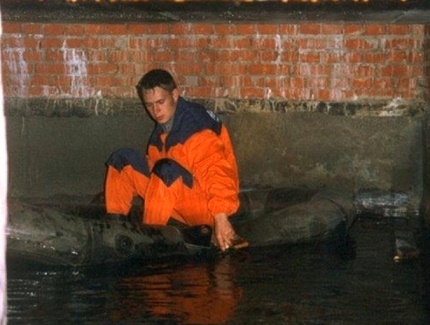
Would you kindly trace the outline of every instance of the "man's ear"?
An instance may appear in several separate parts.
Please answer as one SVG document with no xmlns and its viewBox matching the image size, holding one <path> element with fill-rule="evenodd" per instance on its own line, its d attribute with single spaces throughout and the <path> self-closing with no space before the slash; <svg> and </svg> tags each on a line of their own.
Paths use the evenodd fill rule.
<svg viewBox="0 0 430 325">
<path fill-rule="evenodd" d="M 177 102 L 180 94 L 179 95 L 179 90 L 180 89 L 176 88 L 172 90 L 172 95 L 174 99 L 175 102 Z"/>
</svg>

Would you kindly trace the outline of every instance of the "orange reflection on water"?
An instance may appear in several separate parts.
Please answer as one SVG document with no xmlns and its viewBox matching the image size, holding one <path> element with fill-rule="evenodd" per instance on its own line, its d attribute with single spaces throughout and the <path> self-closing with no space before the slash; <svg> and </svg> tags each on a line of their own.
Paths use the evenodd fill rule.
<svg viewBox="0 0 430 325">
<path fill-rule="evenodd" d="M 232 317 L 242 293 L 235 280 L 235 267 L 230 264 L 228 256 L 211 265 L 184 265 L 178 268 L 165 270 L 155 274 L 123 278 L 119 284 L 120 288 L 116 292 L 121 296 L 117 297 L 122 306 L 116 309 L 110 316 L 112 321 L 117 322 L 126 321 L 132 319 L 145 319 L 170 321 L 174 323 L 179 322 L 183 324 L 219 324 L 224 323 Z"/>
</svg>

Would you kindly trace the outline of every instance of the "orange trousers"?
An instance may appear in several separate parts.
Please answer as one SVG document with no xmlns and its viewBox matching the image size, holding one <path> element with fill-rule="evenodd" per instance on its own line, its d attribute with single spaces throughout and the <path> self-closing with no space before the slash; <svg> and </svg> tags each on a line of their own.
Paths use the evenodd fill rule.
<svg viewBox="0 0 430 325">
<path fill-rule="evenodd" d="M 142 222 L 146 224 L 159 225 L 165 225 L 171 217 L 190 226 L 205 224 L 213 226 L 214 220 L 208 209 L 208 199 L 196 181 L 190 188 L 183 181 L 181 176 L 168 185 L 158 176 L 153 173 L 147 176 L 134 169 L 131 165 L 124 166 L 121 170 L 109 165 L 107 172 L 105 186 L 105 200 L 107 213 L 123 214 L 127 215 L 130 211 L 134 197 L 139 196 L 144 200 Z"/>
</svg>

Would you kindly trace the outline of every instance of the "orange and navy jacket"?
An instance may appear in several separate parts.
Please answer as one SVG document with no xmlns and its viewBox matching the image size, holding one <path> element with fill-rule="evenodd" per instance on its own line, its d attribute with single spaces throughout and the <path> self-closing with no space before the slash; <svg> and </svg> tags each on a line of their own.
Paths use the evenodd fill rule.
<svg viewBox="0 0 430 325">
<path fill-rule="evenodd" d="M 239 180 L 236 160 L 229 135 L 227 129 L 216 115 L 199 104 L 187 101 L 179 96 L 171 130 L 168 134 L 164 133 L 163 128 L 157 123 L 148 141 L 147 153 L 149 168 L 153 171 L 159 161 L 173 160 L 175 164 L 179 164 L 186 172 L 180 175 L 187 186 L 193 188 L 197 182 L 199 188 L 203 190 L 207 198 L 209 212 L 213 215 L 224 212 L 228 215 L 235 213 L 239 205 L 238 193 L 239 189 Z M 193 177 L 191 182 L 184 181 L 187 171 Z"/>
</svg>

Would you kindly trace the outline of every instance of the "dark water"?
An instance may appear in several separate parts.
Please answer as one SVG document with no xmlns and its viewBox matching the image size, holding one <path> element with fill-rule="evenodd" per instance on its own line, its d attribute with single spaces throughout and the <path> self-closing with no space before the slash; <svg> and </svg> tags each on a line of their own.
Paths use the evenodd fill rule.
<svg viewBox="0 0 430 325">
<path fill-rule="evenodd" d="M 394 263 L 394 237 L 391 231 L 371 225 L 367 222 L 357 222 L 350 235 L 355 242 L 355 249 L 345 249 L 343 242 L 295 247 L 275 247 L 237 252 L 223 257 L 219 256 L 196 260 L 174 260 L 150 266 L 141 265 L 114 267 L 101 267 L 90 269 L 48 269 L 28 268 L 21 265 L 9 265 L 8 276 L 8 324 L 349 324 L 353 325 L 370 324 L 429 324 L 428 311 L 428 289 L 430 276 L 426 267 L 427 254 L 422 258 L 404 263 Z"/>
</svg>

